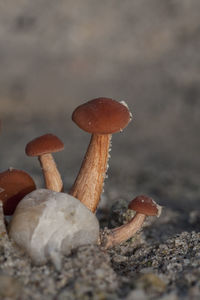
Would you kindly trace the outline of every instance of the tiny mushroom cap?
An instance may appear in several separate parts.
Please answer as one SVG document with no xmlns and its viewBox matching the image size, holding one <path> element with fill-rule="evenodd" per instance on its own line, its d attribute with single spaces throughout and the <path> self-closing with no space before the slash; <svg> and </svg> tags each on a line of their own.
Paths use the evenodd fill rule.
<svg viewBox="0 0 200 300">
<path fill-rule="evenodd" d="M 138 213 L 143 214 L 147 216 L 155 216 L 159 217 L 161 213 L 162 207 L 156 203 L 153 199 L 148 196 L 144 195 L 139 195 L 131 201 L 128 207 L 128 208 L 133 210 L 137 212 Z"/>
<path fill-rule="evenodd" d="M 56 136 L 52 134 L 46 134 L 36 138 L 27 144 L 26 147 L 25 151 L 28 156 L 38 156 L 49 153 L 56 152 L 60 151 L 64 149 L 64 145 L 62 141 Z"/>
<path fill-rule="evenodd" d="M 124 102 L 119 102 L 115 100 L 108 98 L 96 98 L 81 105 L 76 108 L 72 115 L 72 120 L 82 129 L 87 132 L 97 134 L 110 134 L 121 131 L 127 126 L 131 119 L 131 114 L 127 106 Z"/>
<path fill-rule="evenodd" d="M 0 174 L 0 199 L 3 203 L 4 214 L 7 215 L 12 215 L 14 212 L 17 205 L 22 198 L 29 193 L 36 189 L 36 186 L 33 180 L 29 174 L 24 171 L 11 168 L 9 168 L 9 169 L 1 173 Z"/>
</svg>

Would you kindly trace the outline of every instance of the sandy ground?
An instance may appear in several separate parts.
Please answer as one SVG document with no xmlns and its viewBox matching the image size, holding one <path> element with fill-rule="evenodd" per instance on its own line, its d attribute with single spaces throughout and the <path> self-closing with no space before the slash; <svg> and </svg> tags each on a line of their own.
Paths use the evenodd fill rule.
<svg viewBox="0 0 200 300">
<path fill-rule="evenodd" d="M 12 0 L 0 2 L 0 117 L 2 121 L 0 166 L 2 170 L 12 167 L 23 169 L 31 174 L 39 187 L 43 186 L 41 171 L 36 159 L 25 156 L 24 151 L 26 143 L 35 137 L 48 132 L 56 134 L 65 142 L 65 150 L 55 155 L 67 191 L 71 186 L 79 168 L 89 140 L 89 135 L 81 131 L 71 120 L 71 113 L 76 106 L 95 97 L 104 96 L 127 102 L 133 114 L 133 120 L 123 132 L 113 136 L 112 151 L 105 188 L 100 207 L 97 213 L 102 226 L 116 226 L 126 221 L 126 210 L 128 202 L 136 195 L 142 193 L 149 194 L 164 207 L 163 215 L 155 223 L 151 220 L 149 224 L 137 238 L 107 253 L 102 253 L 98 248 L 88 247 L 75 251 L 72 256 L 66 257 L 62 272 L 57 274 L 51 265 L 36 268 L 7 242 L 1 240 L 1 277 L 0 294 L 3 299 L 7 297 L 4 293 L 6 284 L 17 286 L 10 298 L 27 299 L 168 299 L 200 299 L 200 259 L 199 255 L 200 231 L 199 210 L 200 212 L 199 159 L 200 145 L 199 138 L 200 122 L 200 58 L 199 54 L 200 40 L 200 22 L 199 18 L 200 4 L 199 0 L 144 1 L 85 1 L 30 1 L 20 0 L 17 4 Z"/>
</svg>

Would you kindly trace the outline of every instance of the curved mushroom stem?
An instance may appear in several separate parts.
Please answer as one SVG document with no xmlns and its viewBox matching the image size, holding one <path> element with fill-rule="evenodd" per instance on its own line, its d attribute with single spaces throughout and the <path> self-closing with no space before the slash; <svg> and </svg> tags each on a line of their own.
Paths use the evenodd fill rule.
<svg viewBox="0 0 200 300">
<path fill-rule="evenodd" d="M 106 233 L 102 238 L 101 245 L 102 245 L 104 249 L 106 249 L 110 248 L 127 240 L 133 236 L 138 230 L 140 230 L 143 224 L 146 217 L 145 215 L 140 213 L 136 213 L 132 220 L 126 224 L 123 225 L 117 228 L 111 230 Z"/>
<path fill-rule="evenodd" d="M 55 162 L 53 157 L 51 153 L 47 153 L 49 154 L 44 154 L 38 157 L 40 163 L 44 176 L 46 188 L 53 191 L 60 192 L 63 190 L 63 183 L 60 174 L 58 170 Z"/>
<path fill-rule="evenodd" d="M 108 166 L 109 148 L 110 146 L 111 134 L 93 134 L 91 137 L 90 143 L 89 145 L 78 175 L 70 191 L 70 194 L 78 199 L 87 207 L 93 212 L 95 212 L 100 199 L 100 196 L 103 188 L 103 184 L 106 172 Z"/>
</svg>

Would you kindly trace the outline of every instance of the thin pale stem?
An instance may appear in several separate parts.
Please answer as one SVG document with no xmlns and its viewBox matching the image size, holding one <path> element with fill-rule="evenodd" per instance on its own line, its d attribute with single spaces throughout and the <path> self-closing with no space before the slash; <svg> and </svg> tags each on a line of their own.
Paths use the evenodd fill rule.
<svg viewBox="0 0 200 300">
<path fill-rule="evenodd" d="M 73 186 L 70 191 L 70 194 L 78 199 L 87 207 L 93 212 L 95 212 L 98 204 L 100 200 L 100 196 L 102 192 L 103 186 L 104 181 L 108 165 L 109 149 L 110 145 L 111 135 L 109 134 L 102 135 L 98 134 L 93 134 L 81 167 L 78 175 L 75 181 Z"/>
<path fill-rule="evenodd" d="M 61 192 L 63 188 L 63 183 L 59 172 L 57 168 L 56 164 L 52 155 L 50 154 L 44 154 L 40 156 L 38 158 L 41 165 L 44 176 L 46 188 L 57 192 Z"/>
<path fill-rule="evenodd" d="M 140 230 L 144 222 L 146 216 L 144 214 L 136 213 L 136 214 L 131 221 L 117 228 L 110 230 L 103 238 L 102 242 L 102 246 L 106 249 L 110 248 L 123 242 L 124 242 L 130 238 L 139 230 Z"/>
</svg>

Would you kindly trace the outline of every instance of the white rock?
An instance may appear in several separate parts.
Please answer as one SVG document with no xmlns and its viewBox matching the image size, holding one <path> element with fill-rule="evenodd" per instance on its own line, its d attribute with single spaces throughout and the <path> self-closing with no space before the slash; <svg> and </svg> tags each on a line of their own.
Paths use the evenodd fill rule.
<svg viewBox="0 0 200 300">
<path fill-rule="evenodd" d="M 60 193 L 45 189 L 38 189 L 27 195 L 17 206 L 9 227 L 9 235 L 20 247 L 24 248 L 29 255 L 36 264 L 44 264 L 48 259 L 52 260 L 56 267 L 60 270 L 61 264 L 61 258 L 63 254 L 69 254 L 71 250 L 81 245 L 98 243 L 97 242 L 99 235 L 99 223 L 96 217 L 88 208 L 75 198 L 65 193 Z"/>
</svg>

